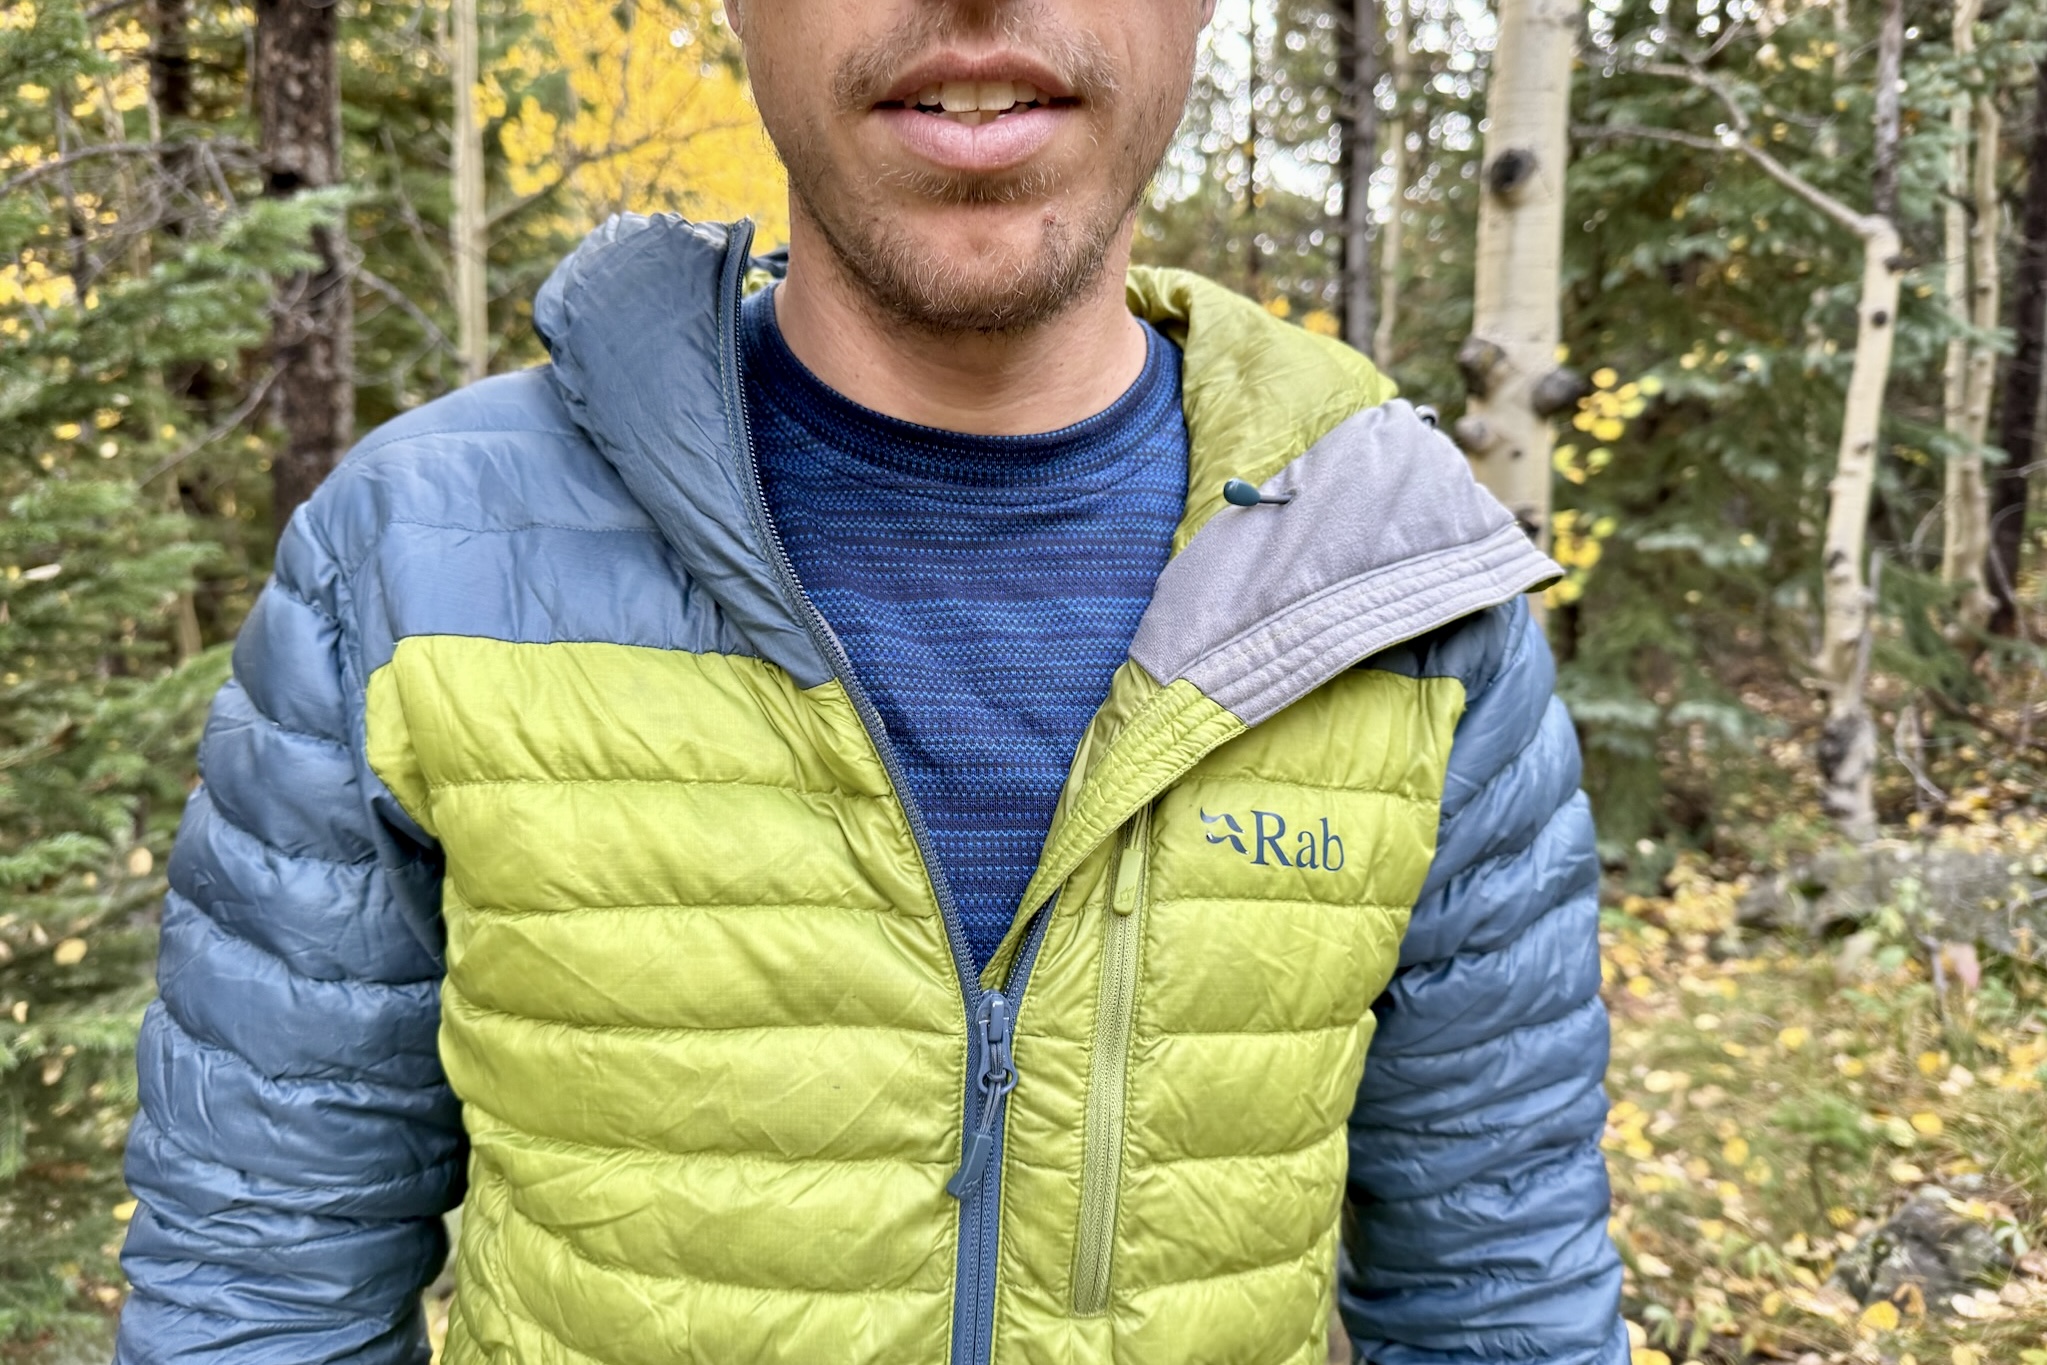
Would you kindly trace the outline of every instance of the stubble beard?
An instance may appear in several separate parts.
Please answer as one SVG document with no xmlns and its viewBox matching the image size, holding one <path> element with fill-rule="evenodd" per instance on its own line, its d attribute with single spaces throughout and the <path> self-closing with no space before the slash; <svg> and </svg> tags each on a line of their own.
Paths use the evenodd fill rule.
<svg viewBox="0 0 2047 1365">
<path fill-rule="evenodd" d="M 1165 97 L 1135 107 L 1116 158 L 1121 174 L 1099 195 L 1075 205 L 1060 195 L 1060 176 L 1046 167 L 995 177 L 964 176 L 917 168 L 895 167 L 869 183 L 861 183 L 828 155 L 826 130 L 815 122 L 796 138 L 776 142 L 788 173 L 793 210 L 808 222 L 869 309 L 888 323 L 937 337 L 1018 334 L 1041 328 L 1090 295 L 1099 284 L 1111 246 L 1129 221 L 1164 157 L 1182 109 Z M 1039 230 L 1033 243 L 969 261 L 923 243 L 901 228 L 903 205 L 922 202 L 959 207 L 1037 205 Z M 900 52 L 916 52 L 932 38 L 930 27 L 921 23 L 848 62 L 833 83 L 844 112 L 865 113 L 874 97 L 873 84 Z M 1112 108 L 1117 88 L 1105 59 L 1080 39 L 1068 38 L 1047 55 L 1091 109 Z M 1032 7 L 1010 8 L 999 21 L 1021 45 L 1045 53 L 1044 31 L 1034 29 Z"/>
<path fill-rule="evenodd" d="M 1047 206 L 1034 244 L 968 260 L 917 240 L 898 226 L 901 217 L 849 186 L 810 179 L 789 166 L 794 202 L 867 306 L 883 320 L 933 336 L 1028 333 L 1058 317 L 1098 286 L 1111 245 L 1130 214 L 1143 185 L 1123 205 L 1102 204 L 1074 220 Z M 1021 188 L 1009 202 L 1023 202 L 1035 197 Z M 910 177 L 897 175 L 882 183 L 904 183 Z"/>
</svg>

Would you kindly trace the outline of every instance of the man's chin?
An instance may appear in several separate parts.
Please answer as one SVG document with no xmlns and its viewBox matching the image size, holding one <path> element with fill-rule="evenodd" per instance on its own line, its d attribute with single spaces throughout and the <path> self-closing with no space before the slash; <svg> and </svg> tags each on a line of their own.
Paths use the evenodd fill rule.
<svg viewBox="0 0 2047 1365">
<path fill-rule="evenodd" d="M 837 224 L 813 216 L 843 270 L 878 313 L 893 324 L 936 335 L 1013 334 L 1040 327 L 1077 305 L 1100 275 L 1108 242 L 1097 233 L 1075 233 L 1055 214 L 1040 206 L 935 207 L 880 214 L 861 224 Z"/>
<path fill-rule="evenodd" d="M 967 262 L 923 261 L 923 268 L 883 281 L 867 281 L 866 294 L 892 322 L 929 335 L 948 336 L 1022 334 L 1049 323 L 1076 305 L 1090 278 L 1100 272 L 1099 258 L 1081 270 L 1071 261 L 1041 257 L 1004 263 L 977 258 Z"/>
</svg>

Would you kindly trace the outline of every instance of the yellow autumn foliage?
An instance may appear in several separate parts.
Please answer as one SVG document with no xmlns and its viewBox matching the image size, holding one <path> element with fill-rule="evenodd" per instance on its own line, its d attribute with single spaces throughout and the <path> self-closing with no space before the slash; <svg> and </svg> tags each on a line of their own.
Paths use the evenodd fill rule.
<svg viewBox="0 0 2047 1365">
<path fill-rule="evenodd" d="M 545 0 L 527 7 L 534 29 L 509 55 L 507 66 L 528 75 L 563 72 L 576 107 L 573 116 L 560 118 L 529 97 L 511 109 L 495 72 L 476 93 L 481 116 L 497 120 L 513 192 L 539 195 L 560 182 L 565 199 L 593 220 L 618 211 L 674 211 L 706 220 L 756 219 L 762 246 L 787 241 L 786 181 L 735 60 L 737 44 L 714 0 L 674 0 L 621 4 L 603 0 Z"/>
</svg>

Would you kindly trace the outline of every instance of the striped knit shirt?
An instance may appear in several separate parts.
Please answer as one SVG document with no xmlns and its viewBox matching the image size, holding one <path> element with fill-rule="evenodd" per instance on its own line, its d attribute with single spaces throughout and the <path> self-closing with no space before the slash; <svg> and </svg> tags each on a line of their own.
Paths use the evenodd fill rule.
<svg viewBox="0 0 2047 1365">
<path fill-rule="evenodd" d="M 974 436 L 914 425 L 864 408 L 829 388 L 795 359 L 775 325 L 771 290 L 749 298 L 742 319 L 747 409 L 769 510 L 805 591 L 830 625 L 885 726 L 912 801 L 925 821 L 938 876 L 952 893 L 976 970 L 985 965 L 1018 911 L 1083 730 L 1109 690 L 1165 562 L 1185 500 L 1188 454 L 1177 347 L 1148 326 L 1144 372 L 1112 406 L 1080 423 L 1040 436 Z"/>
</svg>

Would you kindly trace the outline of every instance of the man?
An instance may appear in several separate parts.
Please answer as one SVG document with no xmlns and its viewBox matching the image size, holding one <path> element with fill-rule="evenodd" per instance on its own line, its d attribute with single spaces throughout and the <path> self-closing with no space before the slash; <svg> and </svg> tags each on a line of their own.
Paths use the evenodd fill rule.
<svg viewBox="0 0 2047 1365">
<path fill-rule="evenodd" d="M 293 522 L 211 720 L 166 902 L 159 1004 L 143 1030 L 122 1362 L 383 1363 L 424 1358 L 420 1291 L 444 1260 L 440 1215 L 466 1197 L 446 1358 L 452 1365 L 1274 1363 L 1324 1360 L 1332 1302 L 1374 1362 L 1624 1362 L 1600 1139 L 1607 1023 L 1597 996 L 1595 866 L 1572 734 L 1522 595 L 1557 572 L 1366 361 L 1191 276 L 1127 268 L 1134 210 L 1186 98 L 1204 0 L 749 0 L 731 11 L 793 193 L 787 278 L 749 256 L 750 230 L 635 217 L 609 223 L 555 273 L 534 310 L 552 366 L 474 385 L 370 436 Z"/>
</svg>

